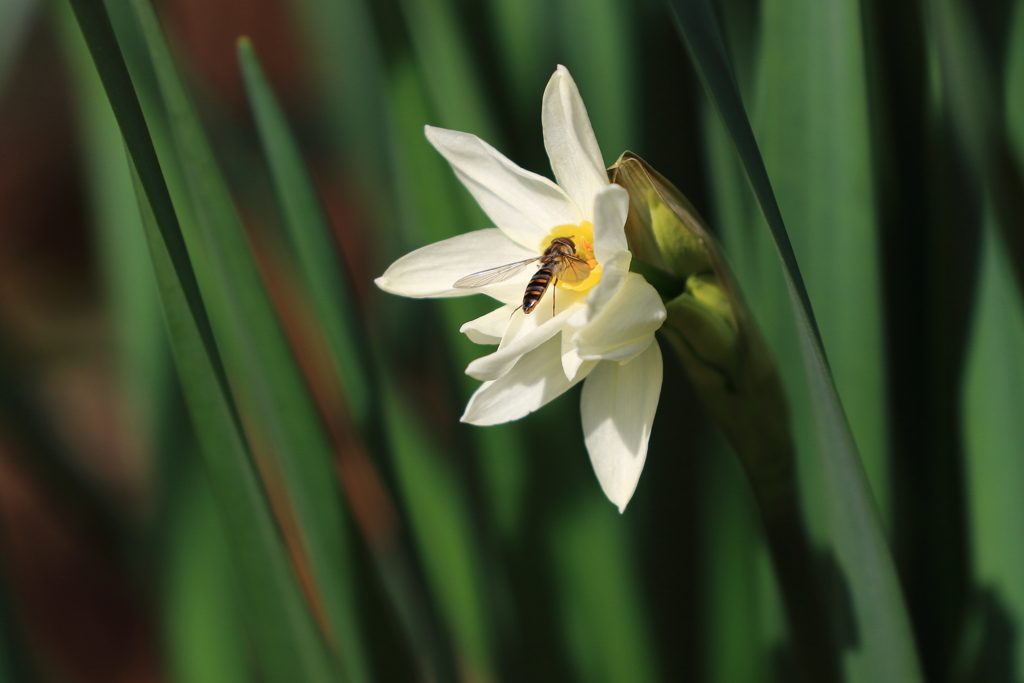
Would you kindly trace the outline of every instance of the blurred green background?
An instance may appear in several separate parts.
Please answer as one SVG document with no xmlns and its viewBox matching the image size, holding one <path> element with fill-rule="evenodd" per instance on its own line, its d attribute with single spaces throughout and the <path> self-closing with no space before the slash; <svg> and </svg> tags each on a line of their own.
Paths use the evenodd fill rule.
<svg viewBox="0 0 1024 683">
<path fill-rule="evenodd" d="M 639 154 L 688 196 L 717 236 L 783 377 L 797 450 L 801 523 L 811 534 L 838 679 L 856 681 L 1024 682 L 1024 0 L 637 0 L 74 0 L 0 0 L 0 682 L 570 681 L 601 683 L 794 681 L 800 672 L 751 484 L 665 343 L 665 380 L 644 475 L 623 516 L 601 494 L 583 446 L 576 390 L 516 424 L 477 429 L 457 422 L 475 384 L 462 369 L 484 350 L 458 334 L 460 324 L 490 309 L 484 298 L 419 302 L 385 295 L 371 281 L 408 250 L 489 224 L 422 133 L 425 123 L 478 134 L 524 168 L 550 176 L 541 136 L 540 96 L 556 64 L 566 64 L 578 84 L 608 165 L 627 149 Z M 806 331 L 768 228 L 787 230 L 844 410 L 822 397 Z M 714 60 L 719 43 L 728 57 L 743 106 Z M 759 148 L 770 187 L 750 161 Z M 749 121 L 757 148 L 736 132 Z"/>
</svg>

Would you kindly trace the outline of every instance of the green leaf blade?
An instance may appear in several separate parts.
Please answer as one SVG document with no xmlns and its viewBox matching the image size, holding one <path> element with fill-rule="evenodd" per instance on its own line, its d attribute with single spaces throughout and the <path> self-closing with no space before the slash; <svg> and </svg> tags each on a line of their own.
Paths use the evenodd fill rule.
<svg viewBox="0 0 1024 683">
<path fill-rule="evenodd" d="M 187 92 L 182 84 L 151 7 L 145 1 L 132 3 L 155 69 L 179 163 L 184 172 L 188 202 L 196 221 L 185 225 L 189 252 L 198 265 L 199 284 L 211 311 L 212 330 L 224 358 L 226 370 L 247 429 L 270 484 L 277 485 L 274 472 L 279 467 L 285 485 L 277 494 L 277 504 L 293 508 L 297 524 L 291 542 L 300 563 L 308 560 L 312 577 L 310 597 L 317 613 L 324 613 L 328 640 L 337 648 L 339 634 L 355 634 L 354 600 L 343 509 L 328 442 L 319 418 L 274 314 L 229 193 Z M 348 662 L 361 656 L 358 652 L 337 655 Z"/>
<path fill-rule="evenodd" d="M 1012 267 L 990 214 L 983 236 L 983 248 L 976 310 L 964 377 L 963 413 L 968 499 L 970 503 L 971 537 L 978 586 L 975 605 L 984 641 L 993 642 L 993 647 L 983 648 L 978 662 L 971 662 L 978 680 L 993 679 L 1000 664 L 991 655 L 1015 661 L 1015 677 L 1024 677 L 1024 659 L 992 648 L 1009 647 L 1019 653 L 1024 646 L 1024 634 L 1017 631 L 1011 642 L 1004 642 L 998 631 L 1002 619 L 1019 619 L 1024 613 L 1024 584 L 1020 579 L 1020 568 L 1024 563 L 1024 549 L 1019 542 L 1024 529 L 1024 499 L 1019 495 L 1024 482 L 1024 462 L 1020 457 L 1020 447 L 1024 440 L 1024 336 L 1024 303 L 1015 285 Z"/>
<path fill-rule="evenodd" d="M 198 454 L 189 452 L 193 443 L 190 439 L 177 454 L 180 473 L 173 487 L 174 497 L 169 510 L 163 572 L 165 589 L 163 606 L 164 636 L 168 665 L 176 679 L 202 683 L 246 683 L 253 679 L 240 606 L 243 595 L 235 582 L 228 542 L 207 480 L 198 466 Z"/>
<path fill-rule="evenodd" d="M 284 226 L 296 251 L 317 316 L 328 342 L 338 375 L 343 382 L 349 407 L 357 424 L 366 426 L 370 407 L 370 379 L 366 370 L 368 363 L 359 340 L 359 322 L 346 282 L 344 264 L 332 239 L 330 229 L 308 172 L 251 44 L 247 39 L 240 39 L 238 49 L 245 83 L 270 171 Z"/>
<path fill-rule="evenodd" d="M 766 165 L 811 294 L 833 373 L 883 519 L 889 521 L 889 501 L 885 382 L 885 356 L 883 348 L 880 265 L 872 181 L 866 82 L 859 3 L 855 0 L 838 0 L 829 4 L 791 0 L 768 0 L 763 7 L 762 41 L 757 78 L 756 124 Z"/>
<path fill-rule="evenodd" d="M 411 40 L 441 126 L 475 134 L 495 145 L 500 142 L 497 130 L 482 94 L 481 82 L 475 66 L 476 61 L 470 57 L 467 43 L 456 13 L 456 5 L 449 0 L 402 0 L 401 5 L 410 33 Z"/>
<path fill-rule="evenodd" d="M 858 651 L 847 658 L 846 672 L 856 680 L 921 680 L 921 675 L 909 622 L 897 577 L 855 443 L 834 384 L 810 301 L 759 149 L 739 95 L 716 18 L 709 2 L 673 0 L 672 5 L 678 20 L 681 33 L 710 98 L 718 110 L 738 152 L 749 181 L 770 230 L 783 273 L 796 324 L 798 342 L 821 450 L 821 474 L 827 513 L 828 544 L 849 592 L 858 637 Z"/>
<path fill-rule="evenodd" d="M 223 373 L 213 366 L 217 357 L 211 357 L 181 283 L 139 179 L 135 181 L 173 351 L 193 422 L 203 450 L 207 472 L 228 537 L 245 602 L 243 607 L 261 669 L 269 681 L 284 683 L 299 674 L 311 681 L 333 680 L 327 652 L 305 604 L 261 486 L 252 465 L 251 458 L 225 384 L 216 380 Z"/>
</svg>

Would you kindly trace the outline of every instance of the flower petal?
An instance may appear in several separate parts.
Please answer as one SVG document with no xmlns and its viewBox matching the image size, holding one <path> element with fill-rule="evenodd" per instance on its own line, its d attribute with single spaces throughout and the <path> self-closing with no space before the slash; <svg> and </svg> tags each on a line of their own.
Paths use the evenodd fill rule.
<svg viewBox="0 0 1024 683">
<path fill-rule="evenodd" d="M 498 229 L 490 228 L 460 235 L 418 249 L 397 260 L 374 282 L 383 290 L 393 294 L 415 298 L 454 297 L 485 293 L 505 303 L 521 302 L 525 286 L 532 274 L 529 269 L 507 281 L 472 289 L 456 289 L 451 286 L 462 277 L 479 271 L 538 256 L 536 251 L 527 249 L 514 242 Z"/>
<path fill-rule="evenodd" d="M 653 343 L 640 355 L 628 363 L 600 362 L 587 379 L 581 395 L 581 411 L 585 442 L 596 475 L 605 494 L 622 512 L 632 496 L 645 462 L 652 423 L 659 399 L 662 380 L 662 357 L 658 343 Z"/>
<path fill-rule="evenodd" d="M 562 342 L 561 347 L 563 372 L 568 380 L 574 380 L 580 368 L 585 361 L 580 357 L 572 341 L 573 331 L 567 328 L 563 330 L 561 337 Z"/>
<path fill-rule="evenodd" d="M 602 273 L 601 280 L 590 291 L 585 301 L 585 306 L 580 309 L 568 323 L 573 327 L 579 328 L 587 324 L 597 316 L 609 302 L 613 300 L 628 276 L 632 255 L 627 249 L 616 253 L 602 263 Z"/>
<path fill-rule="evenodd" d="M 466 369 L 466 374 L 480 380 L 496 380 L 508 372 L 522 356 L 557 334 L 564 328 L 568 319 L 582 306 L 582 294 L 574 291 L 561 289 L 557 290 L 557 309 L 554 317 L 546 299 L 552 295 L 553 287 L 531 314 L 526 314 L 521 311 L 514 313 L 497 350 L 490 354 L 472 361 Z"/>
<path fill-rule="evenodd" d="M 594 256 L 601 263 L 609 259 L 617 253 L 628 249 L 624 228 L 627 217 L 629 205 L 629 195 L 626 189 L 618 185 L 608 185 L 597 193 L 594 199 L 594 216 L 593 220 L 594 240 Z"/>
<path fill-rule="evenodd" d="M 655 331 L 660 328 L 667 316 L 666 310 L 657 291 L 640 274 L 628 273 L 626 279 L 616 295 L 590 322 L 572 335 L 572 343 L 582 360 L 611 360 L 625 363 L 646 349 L 653 339 Z"/>
<path fill-rule="evenodd" d="M 517 307 L 511 303 L 466 323 L 460 328 L 460 332 L 466 334 L 471 341 L 478 344 L 499 344 L 511 320 L 512 315 Z"/>
<path fill-rule="evenodd" d="M 582 365 L 573 381 L 568 380 L 562 370 L 561 364 L 560 343 L 558 339 L 551 339 L 522 357 L 510 371 L 498 380 L 485 382 L 471 398 L 460 421 L 481 426 L 498 424 L 519 419 L 543 406 L 583 379 L 599 363 L 592 361 Z"/>
<path fill-rule="evenodd" d="M 625 280 L 631 261 L 632 255 L 628 250 L 624 229 L 629 203 L 628 191 L 617 185 L 610 185 L 599 192 L 595 198 L 594 241 L 595 256 L 602 266 L 601 280 L 592 288 L 586 301 L 587 305 L 569 324 L 575 327 L 581 327 L 594 318 L 608 302 L 612 300 Z"/>
<path fill-rule="evenodd" d="M 593 201 L 596 193 L 609 184 L 606 168 L 587 112 L 577 87 L 568 70 L 559 64 L 545 88 L 542 106 L 542 122 L 545 145 L 557 182 L 582 210 L 585 220 L 592 220 Z"/>
<path fill-rule="evenodd" d="M 520 245 L 535 251 L 553 227 L 565 224 L 576 224 L 583 220 L 581 211 L 565 192 L 549 179 L 522 169 L 481 139 L 471 134 L 425 126 L 426 138 L 448 161 L 456 174 L 494 224 Z"/>
</svg>

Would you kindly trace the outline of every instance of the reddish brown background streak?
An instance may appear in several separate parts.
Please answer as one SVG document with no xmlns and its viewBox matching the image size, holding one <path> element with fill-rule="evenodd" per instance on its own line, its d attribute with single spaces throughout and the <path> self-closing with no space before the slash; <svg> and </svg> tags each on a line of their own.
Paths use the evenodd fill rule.
<svg viewBox="0 0 1024 683">
<path fill-rule="evenodd" d="M 130 527 L 139 528 L 150 522 L 143 499 L 151 483 L 146 480 L 148 453 L 141 452 L 118 396 L 110 321 L 94 254 L 94 234 L 88 218 L 69 72 L 54 21 L 42 10 L 0 96 L 0 354 L 37 388 L 33 395 L 88 479 L 125 505 L 118 511 Z M 17 450 L 0 415 L 0 548 L 30 661 L 46 675 L 73 682 L 138 683 L 163 680 L 158 639 L 154 624 L 156 586 L 139 585 L 139 576 L 92 545 L 58 498 L 23 465 L 33 454 Z M 159 4 L 160 14 L 187 72 L 195 77 L 204 96 L 214 92 L 235 118 L 247 122 L 247 108 L 236 61 L 235 42 L 240 35 L 251 36 L 277 94 L 291 112 L 312 107 L 309 80 L 287 7 L 276 0 L 176 0 Z M 340 175 L 316 149 L 306 151 L 323 187 L 330 190 L 325 199 L 349 256 L 365 246 L 352 228 L 352 212 L 338 191 Z"/>
</svg>

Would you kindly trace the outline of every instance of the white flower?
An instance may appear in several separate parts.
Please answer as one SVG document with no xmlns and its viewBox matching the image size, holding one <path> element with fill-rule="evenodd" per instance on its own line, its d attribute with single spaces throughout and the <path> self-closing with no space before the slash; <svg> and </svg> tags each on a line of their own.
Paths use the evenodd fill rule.
<svg viewBox="0 0 1024 683">
<path fill-rule="evenodd" d="M 627 190 L 609 183 L 605 165 L 579 92 L 567 69 L 559 65 L 543 95 L 542 119 L 545 145 L 558 184 L 520 168 L 474 135 L 427 126 L 426 138 L 449 161 L 455 173 L 497 227 L 475 231 L 416 250 L 395 262 L 376 282 L 383 290 L 407 297 L 451 297 L 483 292 L 506 305 L 460 328 L 474 343 L 499 345 L 495 351 L 470 363 L 466 373 L 484 382 L 471 398 L 461 421 L 477 425 L 492 425 L 523 418 L 586 378 L 580 403 L 585 442 L 601 488 L 621 512 L 630 500 L 643 467 L 662 382 L 662 357 L 654 335 L 667 315 L 657 291 L 640 276 L 629 271 L 631 257 L 623 230 L 629 203 Z M 472 289 L 458 289 L 452 285 L 467 275 L 538 256 L 559 236 L 573 238 L 579 256 L 593 266 L 589 276 L 581 282 L 552 284 L 529 315 L 521 309 L 526 285 L 540 265 L 528 267 L 512 279 Z"/>
</svg>

